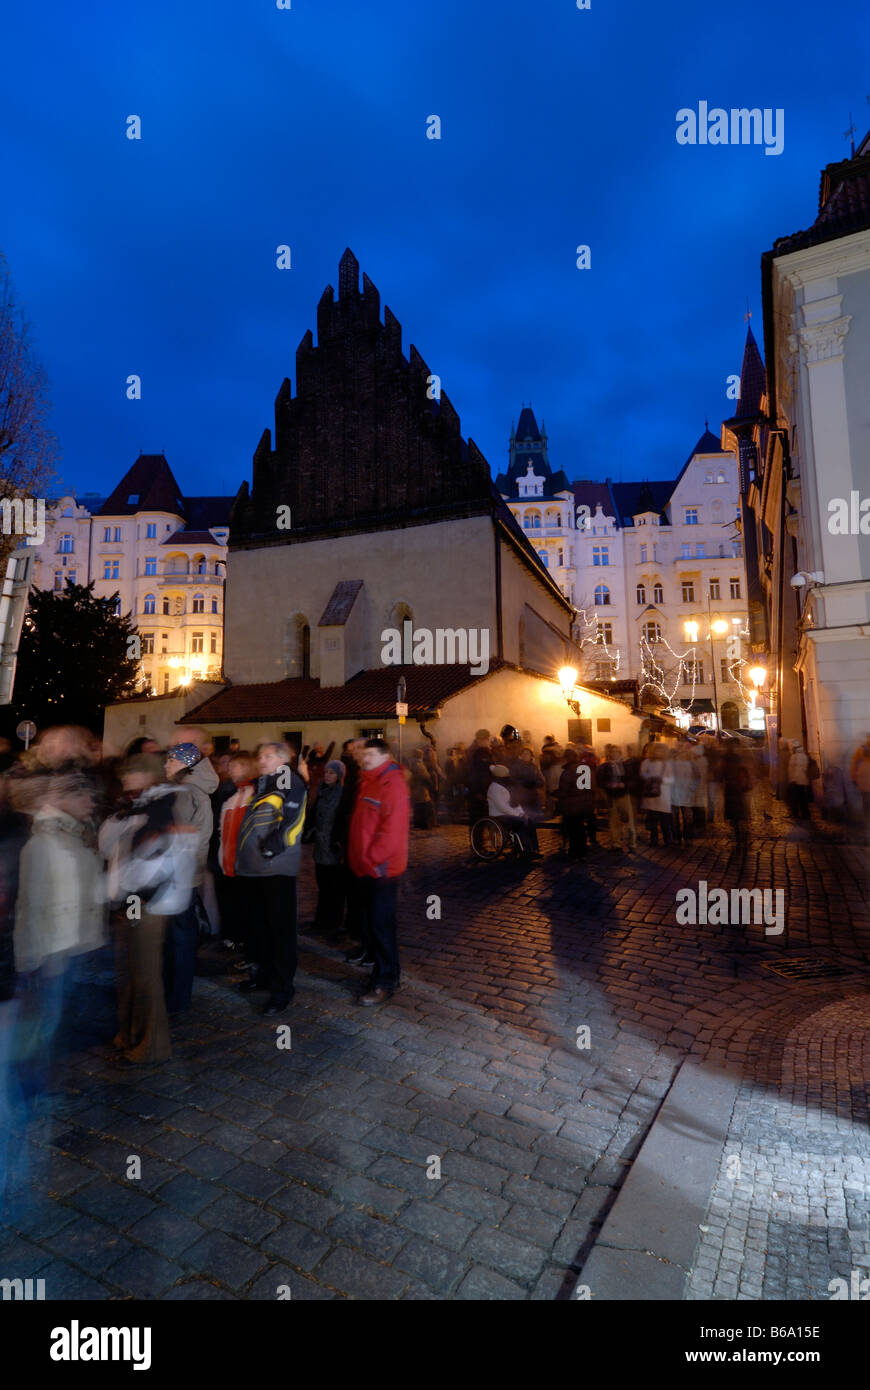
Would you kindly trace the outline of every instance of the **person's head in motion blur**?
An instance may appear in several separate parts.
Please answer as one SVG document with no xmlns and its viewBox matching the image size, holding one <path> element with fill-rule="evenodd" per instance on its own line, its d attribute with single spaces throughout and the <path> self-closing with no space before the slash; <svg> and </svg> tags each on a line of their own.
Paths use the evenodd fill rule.
<svg viewBox="0 0 870 1390">
<path fill-rule="evenodd" d="M 366 739 L 363 754 L 362 765 L 365 771 L 375 771 L 392 760 L 389 744 L 385 740 L 378 738 Z"/>
</svg>

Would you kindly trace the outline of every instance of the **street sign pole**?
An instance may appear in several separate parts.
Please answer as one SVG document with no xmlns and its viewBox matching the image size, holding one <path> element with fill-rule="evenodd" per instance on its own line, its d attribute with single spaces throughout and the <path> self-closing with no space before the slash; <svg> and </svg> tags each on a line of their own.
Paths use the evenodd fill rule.
<svg viewBox="0 0 870 1390">
<path fill-rule="evenodd" d="M 408 707 L 406 701 L 406 682 L 405 677 L 401 676 L 397 684 L 397 694 L 396 713 L 398 720 L 398 757 L 399 765 L 402 766 L 402 738 L 403 728 L 408 712 Z"/>
</svg>

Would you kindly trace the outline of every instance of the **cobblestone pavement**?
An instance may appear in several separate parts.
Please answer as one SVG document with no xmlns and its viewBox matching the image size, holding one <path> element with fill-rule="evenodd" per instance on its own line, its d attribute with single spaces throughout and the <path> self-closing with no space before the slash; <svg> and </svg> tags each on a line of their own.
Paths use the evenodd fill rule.
<svg viewBox="0 0 870 1390">
<path fill-rule="evenodd" d="M 565 865 L 552 832 L 541 833 L 545 857 L 531 866 L 472 863 L 463 826 L 416 833 L 400 906 L 404 986 L 387 1007 L 370 1013 L 356 1004 L 357 975 L 335 951 L 304 934 L 296 999 L 288 1015 L 293 1046 L 279 1050 L 276 1026 L 228 986 L 222 948 L 205 950 L 191 1014 L 173 1032 L 174 1058 L 162 1067 L 122 1072 L 107 1055 L 114 999 L 109 963 L 101 962 L 79 994 L 78 1031 L 50 1109 L 30 1128 L 30 1200 L 0 1240 L 0 1277 L 44 1277 L 47 1298 L 275 1299 L 282 1285 L 302 1299 L 545 1299 L 569 1297 L 589 1250 L 681 1061 L 688 1055 L 743 1078 L 688 1297 L 827 1297 L 828 1281 L 869 1260 L 865 984 L 870 940 L 866 849 L 785 836 L 777 817 L 762 820 L 744 865 L 720 829 L 686 850 L 645 848 L 629 857 L 596 848 L 582 867 Z M 788 923 L 782 936 L 766 936 L 762 927 L 676 925 L 675 893 L 704 879 L 711 887 L 783 887 Z M 796 957 L 835 964 L 847 973 L 819 979 L 787 979 L 766 967 Z M 311 880 L 301 879 L 301 919 L 312 915 Z M 127 1179 L 130 1157 L 141 1158 L 141 1178 Z"/>
</svg>

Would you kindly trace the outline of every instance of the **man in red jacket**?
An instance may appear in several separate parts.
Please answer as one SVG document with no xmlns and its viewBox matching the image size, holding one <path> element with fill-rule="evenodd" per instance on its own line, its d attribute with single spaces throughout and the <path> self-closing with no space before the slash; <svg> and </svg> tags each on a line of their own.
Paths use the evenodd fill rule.
<svg viewBox="0 0 870 1390">
<path fill-rule="evenodd" d="M 369 988 L 361 998 L 363 1006 L 381 1005 L 390 998 L 399 984 L 400 975 L 396 915 L 398 879 L 407 867 L 410 814 L 410 796 L 403 772 L 393 759 L 388 745 L 383 739 L 373 738 L 366 741 L 358 792 L 350 823 L 348 845 L 348 866 L 359 881 L 365 909 L 365 945 L 374 962 Z"/>
</svg>

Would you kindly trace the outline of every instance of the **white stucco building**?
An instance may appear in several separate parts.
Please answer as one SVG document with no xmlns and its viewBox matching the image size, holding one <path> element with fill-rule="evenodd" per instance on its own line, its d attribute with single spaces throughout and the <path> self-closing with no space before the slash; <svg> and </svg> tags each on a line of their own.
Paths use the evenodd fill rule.
<svg viewBox="0 0 870 1390">
<path fill-rule="evenodd" d="M 777 240 L 762 260 L 769 430 L 756 429 L 756 458 L 746 489 L 765 581 L 767 645 L 774 686 L 774 716 L 781 734 L 804 740 L 822 767 L 835 763 L 847 770 L 851 753 L 870 731 L 870 418 L 867 383 L 870 378 L 870 134 L 851 158 L 828 165 L 822 174 L 817 218 L 809 229 Z"/>
<path fill-rule="evenodd" d="M 110 598 L 117 593 L 117 612 L 130 615 L 141 642 L 140 687 L 143 693 L 165 694 L 194 680 L 220 678 L 223 654 L 224 588 L 231 498 L 212 497 L 185 498 L 163 455 L 140 455 L 107 499 L 91 494 L 62 497 L 46 509 L 44 542 L 33 550 L 29 575 L 30 588 L 64 590 L 67 580 L 84 586 L 93 581 L 95 596 Z"/>
</svg>

